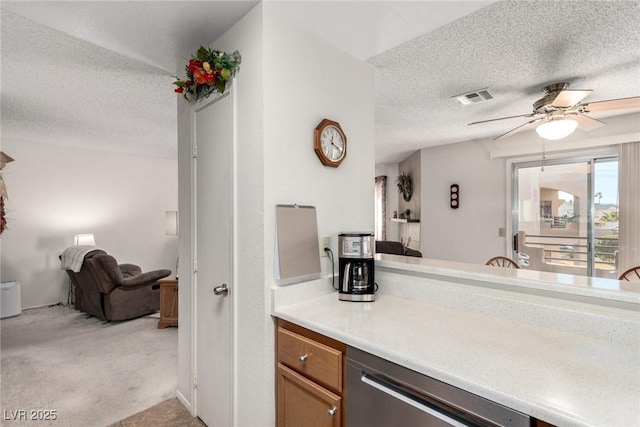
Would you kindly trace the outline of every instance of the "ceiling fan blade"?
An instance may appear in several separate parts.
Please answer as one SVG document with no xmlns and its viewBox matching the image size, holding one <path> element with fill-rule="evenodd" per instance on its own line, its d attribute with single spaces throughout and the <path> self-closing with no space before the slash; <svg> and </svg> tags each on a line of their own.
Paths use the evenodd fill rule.
<svg viewBox="0 0 640 427">
<path fill-rule="evenodd" d="M 513 129 L 508 132 L 497 137 L 493 139 L 495 141 L 499 139 L 505 138 L 510 136 L 516 133 L 534 128 L 536 127 L 537 123 L 538 123 L 543 120 L 541 119 L 534 119 L 520 126 Z"/>
<path fill-rule="evenodd" d="M 579 103 L 580 101 L 593 92 L 593 90 L 562 90 L 555 98 L 551 105 L 554 107 L 565 108 L 571 107 Z"/>
<path fill-rule="evenodd" d="M 578 122 L 578 128 L 585 131 L 590 131 L 597 128 L 604 126 L 606 123 L 596 119 L 590 117 L 583 114 L 578 113 L 569 117 L 570 120 L 574 120 Z"/>
<path fill-rule="evenodd" d="M 582 106 L 585 113 L 615 110 L 626 109 L 633 109 L 640 110 L 640 97 L 628 97 L 630 98 L 625 98 L 608 100 L 589 103 Z"/>
<path fill-rule="evenodd" d="M 472 125 L 485 123 L 502 120 L 515 118 L 528 117 L 532 117 L 535 115 L 531 113 L 528 114 L 518 115 L 499 118 L 473 122 L 468 124 L 468 125 Z"/>
</svg>

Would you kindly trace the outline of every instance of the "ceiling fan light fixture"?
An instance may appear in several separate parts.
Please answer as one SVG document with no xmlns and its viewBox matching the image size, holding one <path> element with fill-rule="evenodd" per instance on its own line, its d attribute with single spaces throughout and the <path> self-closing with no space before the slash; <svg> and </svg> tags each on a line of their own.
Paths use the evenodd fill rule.
<svg viewBox="0 0 640 427">
<path fill-rule="evenodd" d="M 578 123 L 574 120 L 561 118 L 563 119 L 554 119 L 547 121 L 536 127 L 536 131 L 540 137 L 549 140 L 558 140 L 566 137 L 573 133 L 577 127 Z"/>
</svg>

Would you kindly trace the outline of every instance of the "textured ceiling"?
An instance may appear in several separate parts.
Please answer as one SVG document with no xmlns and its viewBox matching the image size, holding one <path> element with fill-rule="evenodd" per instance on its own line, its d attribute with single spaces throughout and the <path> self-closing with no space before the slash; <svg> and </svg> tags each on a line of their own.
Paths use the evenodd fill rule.
<svg viewBox="0 0 640 427">
<path fill-rule="evenodd" d="M 640 15 L 637 1 L 540 1 L 489 2 L 443 1 L 335 2 L 302 1 L 282 3 L 282 9 L 358 58 L 367 59 L 376 68 L 376 158 L 378 162 L 398 161 L 422 147 L 496 136 L 524 122 L 516 119 L 468 127 L 469 122 L 532 112 L 532 103 L 542 96 L 541 88 L 551 82 L 568 81 L 574 89 L 594 89 L 589 101 L 640 95 Z M 175 96 L 170 89 L 173 74 L 183 66 L 180 52 L 194 51 L 198 44 L 215 39 L 255 5 L 255 1 L 170 2 L 152 1 L 110 2 L 2 2 L 2 137 L 77 145 L 172 158 L 176 151 Z M 487 87 L 496 99 L 464 107 L 452 100 L 451 96 Z"/>
<path fill-rule="evenodd" d="M 494 1 L 433 1 L 316 1 L 270 1 L 310 30 L 315 32 L 359 59 L 365 60 L 405 42 L 444 25 L 493 2 Z"/>
<path fill-rule="evenodd" d="M 1 16 L 2 32 L 2 137 L 21 140 L 79 146 L 176 159 L 176 96 L 171 90 L 172 77 L 165 71 L 36 23 L 4 9 Z"/>
<path fill-rule="evenodd" d="M 7 9 L 45 25 L 81 39 L 165 70 L 174 74 L 184 68 L 184 52 L 195 51 L 200 44 L 217 39 L 223 34 L 236 22 L 256 5 L 259 1 L 236 0 L 192 1 L 8 1 L 2 0 L 2 8 Z"/>
<path fill-rule="evenodd" d="M 2 115 L 2 137 L 14 139 L 109 150 L 163 158 L 177 158 L 176 94 L 172 90 L 173 75 L 184 66 L 185 60 L 179 53 L 195 51 L 200 44 L 216 39 L 256 5 L 256 1 L 183 2 L 145 1 L 114 2 L 108 1 L 75 1 L 13 2 L 1 1 Z"/>
<path fill-rule="evenodd" d="M 595 101 L 640 95 L 640 13 L 637 1 L 511 1 L 495 3 L 370 59 L 376 70 L 376 157 L 378 162 L 398 160 L 406 157 L 408 151 L 425 147 L 500 135 L 527 121 L 522 118 L 471 126 L 466 125 L 472 122 L 532 112 L 532 103 L 543 96 L 542 88 L 552 82 L 569 82 L 572 89 L 591 89 L 595 91 L 584 101 Z M 496 99 L 462 107 L 452 96 L 488 87 Z"/>
</svg>

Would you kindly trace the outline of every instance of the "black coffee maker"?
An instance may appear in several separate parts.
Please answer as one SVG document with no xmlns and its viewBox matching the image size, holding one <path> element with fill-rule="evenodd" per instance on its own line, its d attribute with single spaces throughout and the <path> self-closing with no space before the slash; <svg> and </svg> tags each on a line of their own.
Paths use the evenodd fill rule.
<svg viewBox="0 0 640 427">
<path fill-rule="evenodd" d="M 373 233 L 345 232 L 339 234 L 339 300 L 348 301 L 375 301 L 374 265 L 374 237 Z"/>
</svg>

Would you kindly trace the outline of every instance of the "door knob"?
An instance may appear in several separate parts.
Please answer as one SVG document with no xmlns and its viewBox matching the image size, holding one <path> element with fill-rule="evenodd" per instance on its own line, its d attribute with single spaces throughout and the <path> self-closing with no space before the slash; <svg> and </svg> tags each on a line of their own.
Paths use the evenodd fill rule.
<svg viewBox="0 0 640 427">
<path fill-rule="evenodd" d="M 223 284 L 220 286 L 218 286 L 213 289 L 214 295 L 218 296 L 223 295 L 225 296 L 228 295 L 229 289 L 227 285 L 228 284 Z"/>
</svg>

